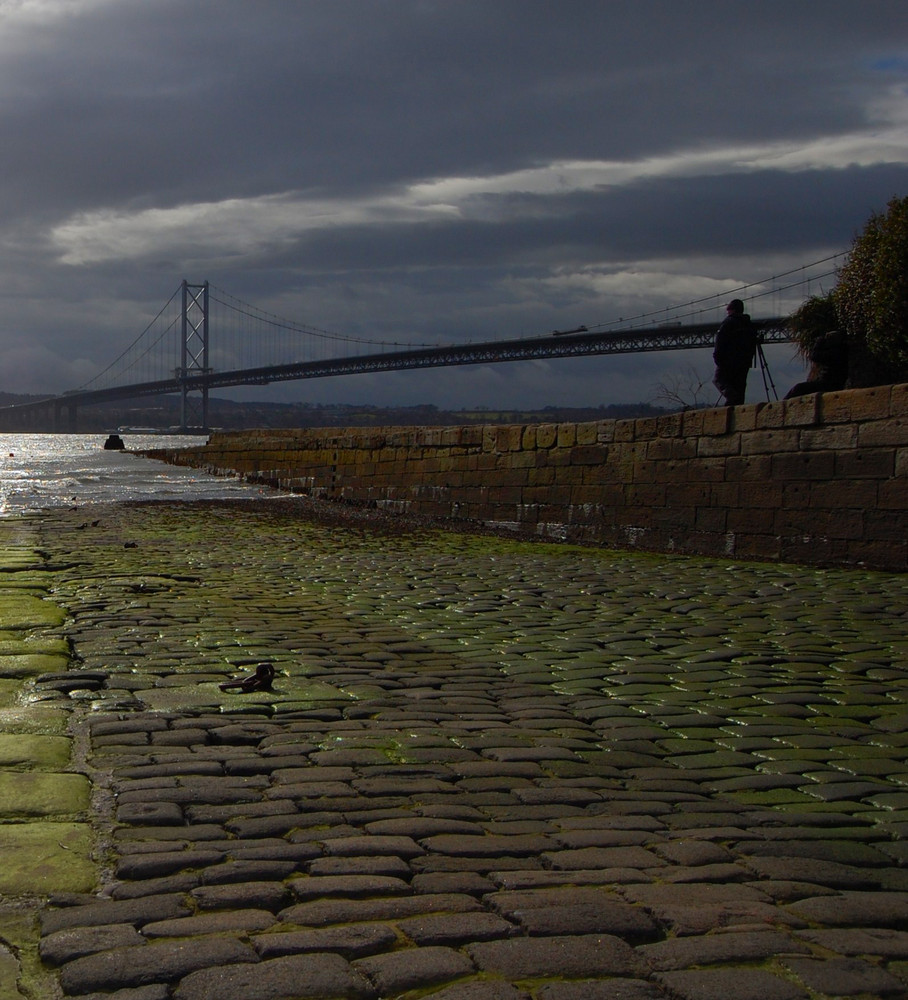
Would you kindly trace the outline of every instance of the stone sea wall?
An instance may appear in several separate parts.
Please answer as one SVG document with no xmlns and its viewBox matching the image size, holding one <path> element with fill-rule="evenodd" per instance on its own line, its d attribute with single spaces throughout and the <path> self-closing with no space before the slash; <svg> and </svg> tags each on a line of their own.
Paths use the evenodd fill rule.
<svg viewBox="0 0 908 1000">
<path fill-rule="evenodd" d="M 527 536 L 612 547 L 902 571 L 908 568 L 908 384 L 822 394 L 732 408 L 694 410 L 653 418 L 579 423 L 494 426 L 354 428 L 239 431 L 213 434 L 206 447 L 146 452 L 149 456 L 323 498 L 373 506 L 402 515 L 473 521 Z"/>
</svg>

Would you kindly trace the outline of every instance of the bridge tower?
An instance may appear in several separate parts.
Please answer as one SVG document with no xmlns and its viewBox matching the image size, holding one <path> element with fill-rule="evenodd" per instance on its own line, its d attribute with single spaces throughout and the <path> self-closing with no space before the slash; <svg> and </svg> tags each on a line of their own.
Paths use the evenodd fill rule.
<svg viewBox="0 0 908 1000">
<path fill-rule="evenodd" d="M 210 374 L 209 364 L 209 283 L 191 284 L 184 279 L 182 285 L 181 364 L 174 374 L 181 382 L 181 397 L 180 426 L 183 431 L 199 428 L 206 431 L 208 427 L 208 386 L 203 381 L 197 388 L 201 395 L 197 405 L 194 409 L 189 395 L 193 390 L 192 381 L 195 376 Z"/>
</svg>

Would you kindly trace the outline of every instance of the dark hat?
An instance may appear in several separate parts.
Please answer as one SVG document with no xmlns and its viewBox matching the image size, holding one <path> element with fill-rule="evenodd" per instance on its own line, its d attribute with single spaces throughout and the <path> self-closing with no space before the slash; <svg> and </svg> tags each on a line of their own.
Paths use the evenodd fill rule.
<svg viewBox="0 0 908 1000">
<path fill-rule="evenodd" d="M 736 312 L 743 312 L 744 308 L 744 304 L 742 300 L 738 299 L 732 299 L 728 304 L 726 308 L 731 311 Z"/>
</svg>

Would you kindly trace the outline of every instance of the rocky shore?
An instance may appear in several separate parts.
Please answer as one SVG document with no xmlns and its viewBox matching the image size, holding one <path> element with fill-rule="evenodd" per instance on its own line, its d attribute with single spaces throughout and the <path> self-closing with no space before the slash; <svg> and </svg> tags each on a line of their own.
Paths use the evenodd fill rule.
<svg viewBox="0 0 908 1000">
<path fill-rule="evenodd" d="M 452 532 L 298 498 L 247 502 L 101 506 L 0 523 L 0 997 L 136 1000 L 272 1000 L 422 996 L 453 1000 L 821 1000 L 908 995 L 908 736 L 908 576 L 621 553 Z M 274 665 L 274 682 L 222 688 L 264 662 Z"/>
</svg>

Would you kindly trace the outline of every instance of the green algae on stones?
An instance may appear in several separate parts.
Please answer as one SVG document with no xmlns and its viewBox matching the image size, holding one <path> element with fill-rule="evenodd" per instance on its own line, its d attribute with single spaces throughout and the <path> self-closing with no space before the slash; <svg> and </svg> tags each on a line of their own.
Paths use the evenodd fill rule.
<svg viewBox="0 0 908 1000">
<path fill-rule="evenodd" d="M 0 996 L 13 998 L 21 995 L 18 989 L 18 981 L 20 969 L 18 960 L 14 953 L 0 946 Z"/>
<path fill-rule="evenodd" d="M 50 601 L 28 595 L 8 592 L 0 594 L 0 629 L 11 630 L 21 630 L 44 626 L 61 627 L 66 619 L 66 613 L 62 608 Z"/>
<path fill-rule="evenodd" d="M 727 791 L 723 793 L 741 805 L 771 807 L 794 807 L 807 808 L 811 801 L 811 797 L 807 794 L 796 789 L 779 787 L 763 790 L 751 790 Z"/>
<path fill-rule="evenodd" d="M 37 676 L 44 673 L 58 673 L 65 672 L 70 664 L 69 656 L 43 653 L 27 653 L 5 654 L 0 651 L 0 678 L 18 678 L 22 679 Z"/>
<path fill-rule="evenodd" d="M 22 765 L 35 768 L 48 770 L 63 768 L 69 763 L 72 749 L 72 742 L 68 737 L 53 735 L 33 735 L 0 733 L 0 768 L 8 768 Z"/>
<path fill-rule="evenodd" d="M 0 909 L 0 991 L 0 996 L 6 1000 L 54 998 L 59 996 L 59 987 L 55 975 L 44 966 L 39 956 L 39 937 L 36 923 L 30 914 L 13 907 Z"/>
<path fill-rule="evenodd" d="M 41 555 L 33 549 L 11 544 L 0 544 L 0 566 L 6 571 L 14 571 L 18 574 L 25 571 L 47 572 L 44 568 L 45 564 Z"/>
<path fill-rule="evenodd" d="M 89 806 L 90 794 L 90 783 L 85 776 L 73 773 L 0 771 L 0 820 L 21 819 L 27 817 L 73 817 L 85 812 Z"/>
<path fill-rule="evenodd" d="M 63 733 L 66 729 L 70 716 L 69 711 L 50 704 L 31 704 L 0 708 L 0 731 L 7 734 L 24 733 L 53 735 Z"/>
<path fill-rule="evenodd" d="M 22 686 L 20 680 L 0 678 L 0 710 L 12 707 L 18 704 L 20 700 L 20 695 Z"/>
<path fill-rule="evenodd" d="M 12 632 L 2 631 L 0 635 L 0 656 L 31 655 L 40 654 L 64 658 L 68 662 L 70 654 L 70 649 L 66 639 L 58 638 L 45 634 L 24 634 L 20 632 Z"/>
<path fill-rule="evenodd" d="M 198 682 L 187 676 L 185 683 L 159 686 L 135 691 L 135 698 L 154 711 L 172 711 L 208 709 L 230 711 L 244 711 L 253 706 L 259 707 L 292 702 L 299 708 L 309 707 L 314 703 L 348 703 L 356 699 L 353 694 L 329 683 L 307 677 L 288 677 L 279 675 L 276 679 L 272 690 L 251 692 L 221 691 L 217 684 L 210 681 Z"/>
<path fill-rule="evenodd" d="M 213 683 L 200 684 L 191 682 L 191 678 L 187 678 L 187 683 L 180 686 L 164 686 L 134 691 L 134 697 L 148 708 L 156 711 L 217 710 L 225 697 Z M 246 696 L 257 704 L 267 703 L 269 699 L 259 692 Z"/>
<path fill-rule="evenodd" d="M 4 896 L 23 896 L 56 892 L 90 892 L 97 884 L 98 872 L 91 858 L 92 838 L 88 824 L 65 822 L 34 821 L 26 823 L 0 823 L 0 857 L 4 858 L 0 870 L 0 893 Z"/>
</svg>

